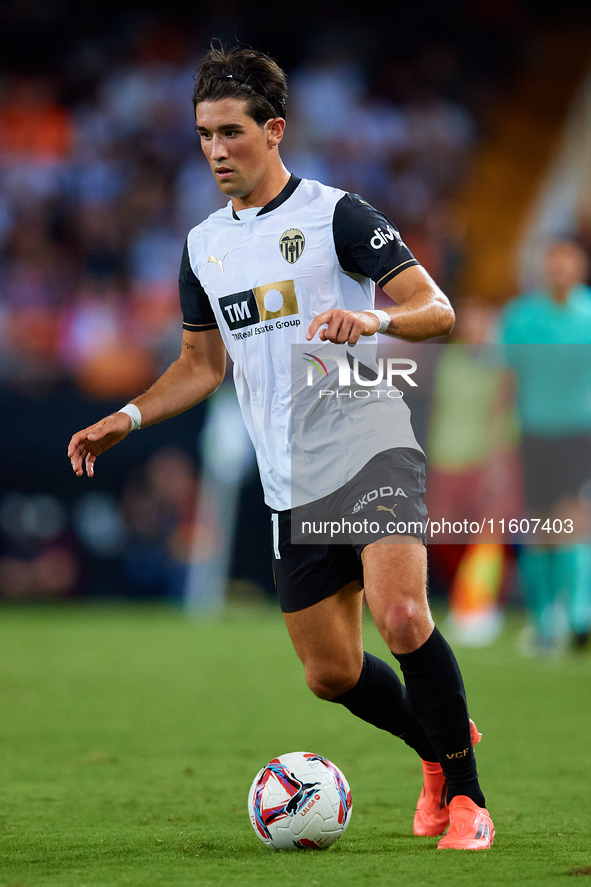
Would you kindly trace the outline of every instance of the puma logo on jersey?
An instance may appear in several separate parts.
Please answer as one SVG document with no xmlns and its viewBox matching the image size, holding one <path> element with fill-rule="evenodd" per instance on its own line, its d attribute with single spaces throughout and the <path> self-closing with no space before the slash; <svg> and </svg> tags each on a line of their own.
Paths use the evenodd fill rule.
<svg viewBox="0 0 591 887">
<path fill-rule="evenodd" d="M 220 267 L 223 274 L 224 269 L 223 268 L 223 262 L 228 253 L 227 250 L 221 260 L 212 255 L 208 257 L 208 263 L 211 263 L 218 264 Z"/>
<path fill-rule="evenodd" d="M 391 513 L 393 517 L 395 517 L 394 510 L 396 506 L 395 504 L 392 508 L 389 508 L 382 505 L 378 505 L 376 510 L 379 511 L 385 511 Z"/>
<path fill-rule="evenodd" d="M 400 240 L 400 236 L 396 230 L 389 225 L 387 225 L 385 233 L 380 226 L 374 230 L 374 236 L 370 239 L 370 244 L 373 249 L 378 250 L 384 245 L 395 240 Z"/>
</svg>

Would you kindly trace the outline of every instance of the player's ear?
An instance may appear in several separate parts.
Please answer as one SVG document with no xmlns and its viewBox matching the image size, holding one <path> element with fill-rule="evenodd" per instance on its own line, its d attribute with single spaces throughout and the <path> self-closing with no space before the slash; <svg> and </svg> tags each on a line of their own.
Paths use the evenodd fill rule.
<svg viewBox="0 0 591 887">
<path fill-rule="evenodd" d="M 285 128 L 285 120 L 280 117 L 270 119 L 266 122 L 265 127 L 269 147 L 276 147 L 282 140 Z"/>
</svg>

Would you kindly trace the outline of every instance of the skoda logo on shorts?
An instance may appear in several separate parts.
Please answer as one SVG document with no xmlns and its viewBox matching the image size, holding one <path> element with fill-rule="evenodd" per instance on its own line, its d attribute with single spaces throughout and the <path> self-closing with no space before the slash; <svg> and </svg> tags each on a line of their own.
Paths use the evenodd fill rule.
<svg viewBox="0 0 591 887">
<path fill-rule="evenodd" d="M 302 232 L 298 229 L 293 228 L 285 231 L 280 238 L 279 247 L 284 258 L 291 264 L 295 263 L 302 254 L 305 246 L 305 238 Z"/>
</svg>

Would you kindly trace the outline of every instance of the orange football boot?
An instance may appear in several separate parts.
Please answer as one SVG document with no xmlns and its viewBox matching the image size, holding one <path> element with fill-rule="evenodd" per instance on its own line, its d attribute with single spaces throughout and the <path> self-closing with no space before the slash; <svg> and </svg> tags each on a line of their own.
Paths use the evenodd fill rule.
<svg viewBox="0 0 591 887">
<path fill-rule="evenodd" d="M 446 835 L 438 842 L 437 849 L 480 850 L 489 849 L 494 841 L 495 833 L 494 825 L 486 808 L 481 808 L 467 796 L 457 795 L 449 802 L 450 825 Z"/>
<path fill-rule="evenodd" d="M 413 833 L 418 836 L 437 836 L 443 834 L 450 821 L 450 812 L 447 804 L 445 779 L 441 765 L 437 763 L 422 761 L 424 778 L 423 786 L 417 804 L 413 826 Z M 482 736 L 471 719 L 470 726 L 472 745 L 474 746 L 481 740 Z"/>
</svg>

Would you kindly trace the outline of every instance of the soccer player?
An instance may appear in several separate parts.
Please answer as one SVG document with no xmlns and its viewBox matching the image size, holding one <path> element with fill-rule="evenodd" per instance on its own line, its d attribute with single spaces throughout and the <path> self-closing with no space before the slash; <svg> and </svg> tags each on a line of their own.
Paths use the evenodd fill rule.
<svg viewBox="0 0 591 887">
<path fill-rule="evenodd" d="M 473 744 L 481 737 L 469 718 L 462 679 L 455 657 L 432 620 L 426 593 L 427 566 L 424 539 L 419 536 L 338 545 L 292 544 L 290 530 L 291 348 L 328 342 L 350 349 L 361 339 L 375 344 L 377 331 L 414 342 L 449 333 L 455 320 L 449 302 L 405 246 L 392 222 L 357 196 L 289 174 L 278 153 L 286 122 L 286 75 L 271 58 L 252 49 L 212 47 L 200 65 L 193 96 L 197 132 L 214 177 L 229 203 L 189 233 L 181 260 L 180 295 L 184 321 L 181 355 L 150 388 L 122 409 L 73 435 L 68 452 L 75 474 L 93 476 L 97 456 L 141 426 L 148 426 L 185 411 L 211 394 L 224 378 L 226 350 L 232 358 L 238 400 L 255 448 L 266 500 L 271 508 L 274 536 L 274 567 L 278 596 L 289 634 L 303 665 L 308 686 L 320 698 L 344 705 L 357 716 L 397 736 L 417 751 L 423 762 L 424 782 L 414 820 L 414 834 L 437 836 L 448 830 L 437 847 L 480 850 L 490 848 L 495 834 L 477 778 Z M 424 517 L 424 456 L 407 423 L 384 453 L 367 452 L 367 462 L 345 478 L 358 503 L 376 486 L 392 496 L 380 500 L 408 520 Z M 363 590 L 379 631 L 402 668 L 404 685 L 388 664 L 363 651 L 361 630 Z M 374 283 L 379 284 L 395 303 L 386 311 L 374 311 Z"/>
<path fill-rule="evenodd" d="M 566 521 L 573 521 L 573 532 L 554 536 L 550 545 L 542 544 L 553 535 L 544 530 L 519 550 L 518 563 L 529 623 L 523 638 L 523 653 L 545 655 L 561 651 L 565 629 L 556 606 L 565 602 L 572 647 L 582 651 L 588 646 L 591 633 L 591 546 L 588 542 L 589 514 L 581 492 L 591 476 L 591 289 L 584 284 L 589 272 L 588 258 L 579 245 L 570 240 L 558 240 L 549 244 L 545 253 L 545 287 L 519 296 L 503 308 L 498 333 L 498 340 L 507 345 L 506 356 L 514 371 L 518 387 L 517 409 L 522 433 L 521 445 L 525 493 L 529 516 L 540 520 L 539 526 L 560 526 Z"/>
</svg>

